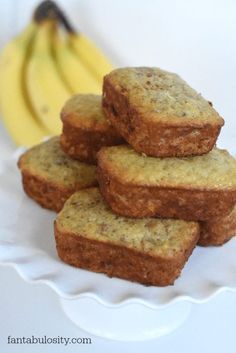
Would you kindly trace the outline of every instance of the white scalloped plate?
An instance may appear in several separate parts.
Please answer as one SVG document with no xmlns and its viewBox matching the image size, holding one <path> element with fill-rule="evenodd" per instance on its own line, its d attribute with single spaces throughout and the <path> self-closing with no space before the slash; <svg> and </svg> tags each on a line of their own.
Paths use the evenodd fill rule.
<svg viewBox="0 0 236 353">
<path fill-rule="evenodd" d="M 109 278 L 104 275 L 74 268 L 60 261 L 56 252 L 53 231 L 53 224 L 56 214 L 50 211 L 43 209 L 26 196 L 22 190 L 20 173 L 17 169 L 16 162 L 18 156 L 21 151 L 17 150 L 12 159 L 0 163 L 0 263 L 14 266 L 19 273 L 25 280 L 34 282 L 39 281 L 46 283 L 56 291 L 61 298 L 93 298 L 107 306 L 114 306 L 138 302 L 152 308 L 159 308 L 178 301 L 185 300 L 194 303 L 200 303 L 208 300 L 217 293 L 228 290 L 236 291 L 236 240 L 234 239 L 222 247 L 214 248 L 205 248 L 197 247 L 184 269 L 180 278 L 176 280 L 175 285 L 162 288 L 154 287 L 149 287 L 115 278 Z"/>
</svg>

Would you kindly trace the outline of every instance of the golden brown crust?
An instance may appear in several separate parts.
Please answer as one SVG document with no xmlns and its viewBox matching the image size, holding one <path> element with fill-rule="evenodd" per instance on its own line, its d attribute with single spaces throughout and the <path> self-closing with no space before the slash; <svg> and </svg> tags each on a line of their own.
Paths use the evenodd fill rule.
<svg viewBox="0 0 236 353">
<path fill-rule="evenodd" d="M 177 258 L 169 259 L 165 259 L 158 257 L 153 257 L 124 247 L 86 238 L 81 235 L 75 235 L 72 233 L 66 233 L 59 230 L 55 221 L 55 235 L 57 250 L 58 254 L 62 261 L 74 266 L 96 272 L 101 272 L 106 274 L 111 277 L 115 276 L 124 279 L 141 283 L 147 285 L 166 286 L 174 283 L 175 279 L 179 276 L 182 269 L 185 263 L 191 254 L 199 237 L 198 233 L 195 234 L 191 246 Z"/>
<path fill-rule="evenodd" d="M 75 189 L 64 188 L 54 183 L 49 182 L 39 177 L 23 171 L 22 174 L 22 181 L 24 190 L 29 197 L 33 199 L 39 204 L 43 207 L 54 211 L 59 212 L 62 208 L 66 200 L 74 193 Z"/>
<path fill-rule="evenodd" d="M 108 124 L 98 125 L 93 127 L 87 128 L 82 125 L 79 126 L 75 124 L 73 119 L 67 119 L 64 115 L 63 120 L 63 132 L 60 139 L 61 146 L 64 152 L 68 154 L 72 158 L 80 160 L 80 161 L 92 164 L 96 164 L 96 155 L 100 148 L 104 146 L 111 146 L 120 144 L 125 142 L 112 126 Z"/>
<path fill-rule="evenodd" d="M 64 187 L 55 183 L 50 182 L 38 176 L 33 175 L 25 171 L 22 171 L 22 182 L 24 190 L 29 197 L 33 199 L 39 204 L 43 207 L 54 211 L 58 212 L 62 209 L 65 202 L 73 193 L 82 188 L 78 186 L 73 188 Z M 91 187 L 96 186 L 96 182 L 94 184 L 86 187 Z"/>
<path fill-rule="evenodd" d="M 236 233 L 236 207 L 234 207 L 233 211 L 227 215 L 223 217 L 215 218 L 207 222 L 200 222 L 200 236 L 198 244 L 202 246 L 217 246 L 222 245 L 231 239 Z"/>
<path fill-rule="evenodd" d="M 95 167 L 91 166 L 83 165 L 79 162 L 72 160 L 61 151 L 59 144 L 59 138 L 54 137 L 52 142 L 48 141 L 41 144 L 30 149 L 21 155 L 18 161 L 18 168 L 21 170 L 23 187 L 27 195 L 33 199 L 43 207 L 49 209 L 59 212 L 62 208 L 65 202 L 75 191 L 91 187 L 96 186 L 97 182 L 95 176 Z M 48 154 L 39 155 L 41 154 L 37 152 L 43 147 Z M 85 174 L 84 167 L 87 171 L 88 166 L 92 170 L 92 173 Z M 79 171 L 75 170 L 75 166 L 79 165 Z M 52 154 L 52 147 L 56 150 Z M 31 155 L 31 160 L 28 156 Z M 52 171 L 52 166 L 55 169 Z"/>
<path fill-rule="evenodd" d="M 207 220 L 217 217 L 227 215 L 233 208 L 236 201 L 236 190 L 228 190 L 224 191 L 220 190 L 211 191 L 202 189 L 202 190 L 187 189 L 181 188 L 160 187 L 141 185 L 137 185 L 129 183 L 123 184 L 117 178 L 112 175 L 112 171 L 104 166 L 102 157 L 101 151 L 98 155 L 98 160 L 97 177 L 102 195 L 113 211 L 123 216 L 136 218 L 151 217 L 175 218 L 192 221 Z"/>
<path fill-rule="evenodd" d="M 137 152 L 141 152 L 147 155 L 157 157 L 181 157 L 193 155 L 200 155 L 208 153 L 214 146 L 222 126 L 224 122 L 222 118 L 217 121 L 204 121 L 200 124 L 195 120 L 171 123 L 171 119 L 169 123 L 152 120 L 140 113 L 135 107 L 131 106 L 126 94 L 122 94 L 122 91 L 117 91 L 113 84 L 109 81 L 109 75 L 104 77 L 103 93 L 103 109 L 105 114 L 117 130 L 124 138 Z"/>
</svg>

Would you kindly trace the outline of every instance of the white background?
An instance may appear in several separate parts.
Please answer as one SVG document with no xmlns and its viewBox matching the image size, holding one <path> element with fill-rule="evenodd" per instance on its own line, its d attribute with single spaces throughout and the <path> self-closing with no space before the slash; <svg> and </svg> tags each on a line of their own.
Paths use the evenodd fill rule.
<svg viewBox="0 0 236 353">
<path fill-rule="evenodd" d="M 114 62 L 117 66 L 130 65 L 147 65 L 158 66 L 178 73 L 205 97 L 211 101 L 225 120 L 225 126 L 219 139 L 218 144 L 229 149 L 232 153 L 236 153 L 236 121 L 235 117 L 236 107 L 236 2 L 232 0 L 221 1 L 217 0 L 180 0 L 176 1 L 146 0 L 67 0 L 59 1 L 78 28 L 92 38 Z M 0 294 L 0 352 L 7 352 L 106 352 L 145 352 L 183 352 L 236 353 L 234 328 L 236 321 L 236 296 L 232 294 L 221 295 L 208 304 L 194 307 L 193 313 L 185 325 L 173 334 L 155 341 L 135 344 L 116 343 L 94 338 L 92 346 L 67 347 L 19 346 L 6 346 L 7 335 L 49 335 L 85 336 L 64 316 L 57 301 L 57 296 L 46 286 L 25 284 L 13 270 L 2 266 L 0 270 L 1 289 Z M 0 47 L 10 38 L 23 28 L 30 16 L 31 11 L 37 2 L 32 0 L 0 0 Z M 0 144 L 1 158 L 5 158 L 14 148 L 0 124 Z"/>
</svg>

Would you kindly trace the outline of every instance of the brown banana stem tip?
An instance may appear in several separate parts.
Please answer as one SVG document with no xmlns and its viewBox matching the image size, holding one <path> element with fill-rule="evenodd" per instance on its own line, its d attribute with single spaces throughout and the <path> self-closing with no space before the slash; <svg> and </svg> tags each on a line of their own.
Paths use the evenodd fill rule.
<svg viewBox="0 0 236 353">
<path fill-rule="evenodd" d="M 63 9 L 59 8 L 56 4 L 56 10 L 58 18 L 58 20 L 62 23 L 66 30 L 70 33 L 76 33 L 76 30 L 75 29 L 70 22 L 63 11 L 61 10 Z"/>
<path fill-rule="evenodd" d="M 75 30 L 62 10 L 54 1 L 50 0 L 46 0 L 39 4 L 34 13 L 33 17 L 36 22 L 41 22 L 46 19 L 51 19 L 60 21 L 65 28 L 69 33 L 76 33 L 76 30 Z"/>
<path fill-rule="evenodd" d="M 44 1 L 38 5 L 34 12 L 33 17 L 34 20 L 39 23 L 47 19 L 52 19 L 54 20 L 58 18 L 56 11 L 56 5 L 53 1 L 49 0 L 45 0 L 47 1 Z"/>
</svg>

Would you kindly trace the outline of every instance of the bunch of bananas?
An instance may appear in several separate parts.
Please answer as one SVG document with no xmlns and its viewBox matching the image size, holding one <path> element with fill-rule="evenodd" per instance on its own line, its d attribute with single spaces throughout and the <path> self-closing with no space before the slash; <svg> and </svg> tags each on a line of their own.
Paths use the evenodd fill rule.
<svg viewBox="0 0 236 353">
<path fill-rule="evenodd" d="M 62 106 L 71 95 L 77 93 L 101 93 L 102 81 L 104 75 L 111 70 L 112 66 L 105 56 L 81 33 L 77 33 L 71 26 L 63 13 L 56 4 L 49 0 L 40 4 L 36 10 L 31 22 L 20 35 L 7 44 L 0 57 L 0 102 L 1 114 L 6 127 L 13 140 L 16 144 L 28 147 L 42 141 L 43 137 L 61 133 L 61 123 L 59 117 Z"/>
</svg>

